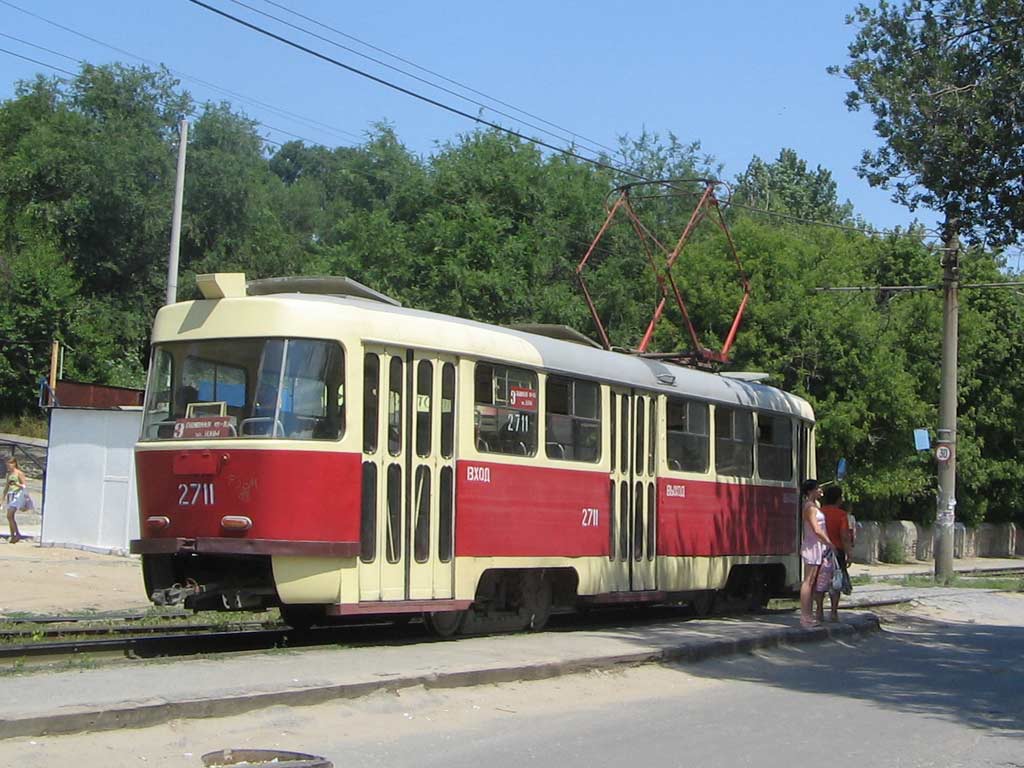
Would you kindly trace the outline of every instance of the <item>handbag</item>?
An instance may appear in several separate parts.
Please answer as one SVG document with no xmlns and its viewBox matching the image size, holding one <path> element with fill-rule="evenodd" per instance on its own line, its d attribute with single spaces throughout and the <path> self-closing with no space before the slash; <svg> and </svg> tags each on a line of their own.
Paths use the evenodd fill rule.
<svg viewBox="0 0 1024 768">
<path fill-rule="evenodd" d="M 833 571 L 831 580 L 830 591 L 835 592 L 843 591 L 848 580 L 844 570 L 839 567 L 838 559 L 833 549 L 827 555 L 832 558 L 833 564 Z"/>
<path fill-rule="evenodd" d="M 852 592 L 852 585 L 848 569 L 845 567 L 840 570 L 842 570 L 842 585 L 841 590 L 844 595 L 850 595 Z"/>
<path fill-rule="evenodd" d="M 835 562 L 830 548 L 824 552 L 815 577 L 814 588 L 814 592 L 821 593 L 830 591 L 835 571 Z"/>
</svg>

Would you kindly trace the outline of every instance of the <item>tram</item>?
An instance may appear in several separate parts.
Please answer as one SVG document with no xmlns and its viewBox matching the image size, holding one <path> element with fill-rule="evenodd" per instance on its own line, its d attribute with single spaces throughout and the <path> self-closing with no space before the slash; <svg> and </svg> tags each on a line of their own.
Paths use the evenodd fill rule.
<svg viewBox="0 0 1024 768">
<path fill-rule="evenodd" d="M 299 626 L 343 616 L 423 617 L 437 634 L 542 628 L 552 612 L 608 604 L 692 603 L 700 612 L 725 595 L 756 606 L 799 585 L 799 483 L 814 472 L 814 414 L 806 401 L 768 385 L 596 347 L 584 336 L 562 326 L 501 327 L 409 308 L 345 278 L 281 278 L 247 282 L 242 273 L 199 275 L 202 299 L 167 305 L 156 316 L 141 436 L 135 448 L 141 536 L 130 547 L 141 556 L 147 593 L 156 604 L 182 604 L 192 609 L 249 610 L 278 606 L 287 622 Z"/>
</svg>

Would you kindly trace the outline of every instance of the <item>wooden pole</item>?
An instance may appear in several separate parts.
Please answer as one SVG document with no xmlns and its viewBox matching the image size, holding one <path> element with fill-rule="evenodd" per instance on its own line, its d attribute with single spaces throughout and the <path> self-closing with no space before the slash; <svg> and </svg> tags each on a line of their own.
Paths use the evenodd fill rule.
<svg viewBox="0 0 1024 768">
<path fill-rule="evenodd" d="M 48 383 L 49 387 L 48 402 L 51 407 L 55 404 L 55 396 L 57 384 L 58 370 L 58 363 L 60 355 L 60 342 L 55 339 L 52 341 L 49 377 Z"/>
</svg>

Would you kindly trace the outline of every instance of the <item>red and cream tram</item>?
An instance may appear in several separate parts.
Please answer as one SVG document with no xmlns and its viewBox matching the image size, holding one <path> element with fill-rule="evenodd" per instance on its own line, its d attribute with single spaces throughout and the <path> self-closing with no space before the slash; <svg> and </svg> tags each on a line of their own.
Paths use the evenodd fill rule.
<svg viewBox="0 0 1024 768">
<path fill-rule="evenodd" d="M 333 616 L 421 613 L 438 633 L 540 627 L 552 610 L 604 603 L 690 602 L 704 609 L 713 595 L 727 593 L 757 604 L 798 585 L 799 481 L 813 472 L 813 414 L 807 402 L 770 386 L 598 348 L 566 328 L 510 329 L 407 308 L 354 282 L 338 278 L 284 278 L 246 283 L 244 274 L 200 275 L 203 299 L 165 306 L 156 317 L 142 435 L 136 447 L 141 533 L 131 550 L 142 554 L 147 591 L 155 603 L 228 610 L 280 606 L 287 621 L 302 624 Z"/>
</svg>

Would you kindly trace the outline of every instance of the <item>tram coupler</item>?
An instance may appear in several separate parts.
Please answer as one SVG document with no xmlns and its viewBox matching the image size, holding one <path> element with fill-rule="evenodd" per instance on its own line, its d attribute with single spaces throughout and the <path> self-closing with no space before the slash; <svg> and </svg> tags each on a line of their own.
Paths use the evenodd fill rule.
<svg viewBox="0 0 1024 768">
<path fill-rule="evenodd" d="M 175 584 L 168 588 L 154 590 L 150 596 L 151 601 L 157 606 L 171 606 L 183 603 L 190 598 L 207 593 L 209 589 L 206 585 L 202 585 L 190 579 L 183 585 Z"/>
</svg>

